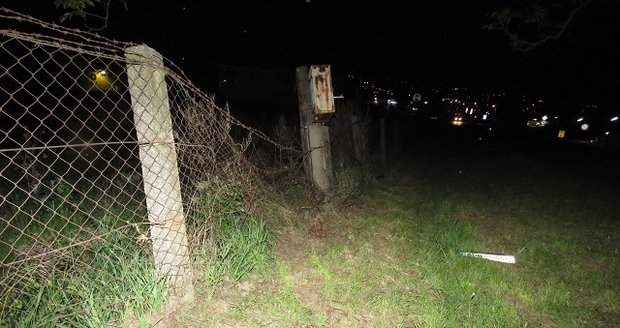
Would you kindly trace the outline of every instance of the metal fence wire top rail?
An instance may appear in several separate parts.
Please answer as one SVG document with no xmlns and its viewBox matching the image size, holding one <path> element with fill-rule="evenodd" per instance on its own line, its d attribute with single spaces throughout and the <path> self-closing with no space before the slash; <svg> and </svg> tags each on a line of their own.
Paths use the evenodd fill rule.
<svg viewBox="0 0 620 328">
<path fill-rule="evenodd" d="M 153 284 L 163 284 L 166 297 L 191 297 L 193 277 L 191 267 L 192 254 L 203 246 L 205 232 L 212 223 L 201 214 L 205 196 L 224 192 L 224 185 L 235 184 L 250 193 L 261 185 L 264 173 L 291 166 L 269 161 L 251 162 L 248 158 L 257 147 L 295 162 L 300 158 L 299 151 L 274 142 L 262 132 L 245 126 L 191 83 L 178 68 L 147 46 L 113 41 L 91 33 L 74 30 L 41 21 L 0 7 L 0 19 L 6 27 L 0 30 L 0 321 L 10 325 L 48 315 L 66 323 L 79 326 L 77 316 L 96 318 L 102 322 L 114 321 L 127 305 L 120 300 L 122 292 L 130 292 L 140 284 L 129 277 L 152 277 Z M 95 296 L 101 308 L 109 308 L 107 314 L 93 313 L 87 302 Z"/>
</svg>

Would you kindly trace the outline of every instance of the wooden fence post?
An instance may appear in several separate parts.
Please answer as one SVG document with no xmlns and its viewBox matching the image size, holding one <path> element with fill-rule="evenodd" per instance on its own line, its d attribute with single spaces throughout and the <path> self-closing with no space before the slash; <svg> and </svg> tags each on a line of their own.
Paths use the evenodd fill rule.
<svg viewBox="0 0 620 328">
<path fill-rule="evenodd" d="M 357 115 L 351 115 L 351 124 L 352 138 L 354 150 L 354 154 L 355 158 L 358 163 L 366 164 L 364 160 L 362 155 L 364 151 L 363 148 L 362 135 L 361 137 L 362 131 L 361 124 L 359 119 Z"/>
<path fill-rule="evenodd" d="M 166 280 L 168 291 L 171 296 L 188 301 L 193 300 L 194 294 L 189 259 L 189 251 L 183 206 L 182 202 L 175 144 L 173 135 L 169 101 L 162 56 L 153 49 L 143 45 L 126 48 L 128 84 L 131 97 L 135 128 L 136 128 L 144 185 L 154 260 L 157 271 Z"/>
<path fill-rule="evenodd" d="M 296 85 L 299 106 L 300 126 L 301 141 L 303 154 L 303 163 L 306 180 L 310 182 L 314 181 L 310 154 L 309 137 L 309 127 L 313 122 L 312 111 L 312 107 L 308 85 L 308 68 L 305 66 L 296 67 L 296 77 L 297 87 Z"/>
<path fill-rule="evenodd" d="M 380 127 L 380 158 L 381 164 L 385 170 L 387 162 L 386 139 L 386 120 L 384 116 L 381 116 L 379 121 Z"/>
<path fill-rule="evenodd" d="M 400 153 L 401 149 L 400 140 L 400 133 L 399 131 L 400 121 L 397 113 L 396 116 L 393 120 L 392 140 L 393 144 L 392 146 L 393 152 L 393 157 L 397 157 Z"/>
</svg>

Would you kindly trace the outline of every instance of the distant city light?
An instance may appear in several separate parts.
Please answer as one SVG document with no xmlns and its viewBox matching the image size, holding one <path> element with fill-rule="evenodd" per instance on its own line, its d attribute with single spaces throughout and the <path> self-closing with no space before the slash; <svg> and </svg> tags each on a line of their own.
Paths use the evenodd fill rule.
<svg viewBox="0 0 620 328">
<path fill-rule="evenodd" d="M 620 118 L 617 116 L 614 117 L 609 120 L 612 122 L 619 120 L 618 119 Z"/>
<path fill-rule="evenodd" d="M 542 115 L 542 120 L 545 121 L 549 118 L 547 117 L 549 116 L 545 115 L 543 117 Z"/>
<path fill-rule="evenodd" d="M 424 101 L 424 104 L 427 105 L 428 103 L 428 101 Z"/>
<path fill-rule="evenodd" d="M 587 131 L 589 129 L 589 125 L 586 123 L 585 123 L 581 125 L 580 128 L 583 131 Z"/>
<path fill-rule="evenodd" d="M 606 131 L 605 134 L 605 135 L 609 135 L 610 133 L 610 131 Z"/>
<path fill-rule="evenodd" d="M 581 117 L 577 119 L 577 122 L 580 122 L 584 120 L 584 119 L 585 118 Z"/>
<path fill-rule="evenodd" d="M 486 120 L 488 116 L 486 115 L 488 114 L 484 114 L 483 113 L 482 120 Z"/>
<path fill-rule="evenodd" d="M 388 99 L 387 101 L 387 105 L 390 106 L 395 106 L 397 105 L 397 101 L 394 99 Z"/>
</svg>

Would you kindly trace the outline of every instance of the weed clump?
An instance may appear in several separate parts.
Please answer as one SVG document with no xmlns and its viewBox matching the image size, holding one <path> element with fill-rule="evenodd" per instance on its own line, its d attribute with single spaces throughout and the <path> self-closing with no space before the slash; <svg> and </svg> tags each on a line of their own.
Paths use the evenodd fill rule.
<svg viewBox="0 0 620 328">
<path fill-rule="evenodd" d="M 201 221 L 195 225 L 199 227 L 211 227 L 208 231 L 199 229 L 195 230 L 193 240 L 202 240 L 202 245 L 194 251 L 195 257 L 194 262 L 201 271 L 205 282 L 208 286 L 215 286 L 225 281 L 237 281 L 243 278 L 256 268 L 264 265 L 271 257 L 271 238 L 264 221 L 258 219 L 250 214 L 244 207 L 244 190 L 240 185 L 220 180 L 215 180 L 208 185 L 203 183 L 198 189 L 203 191 L 198 203 L 200 208 L 195 219 Z"/>
</svg>

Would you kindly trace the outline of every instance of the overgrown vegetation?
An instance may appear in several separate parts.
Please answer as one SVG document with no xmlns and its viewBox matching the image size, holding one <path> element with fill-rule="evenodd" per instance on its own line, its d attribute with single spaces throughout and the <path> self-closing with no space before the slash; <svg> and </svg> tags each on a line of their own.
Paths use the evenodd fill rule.
<svg viewBox="0 0 620 328">
<path fill-rule="evenodd" d="M 344 167 L 334 169 L 334 183 L 333 194 L 330 202 L 332 205 L 339 206 L 344 203 L 349 202 L 360 196 L 363 192 L 364 187 L 369 183 L 365 179 L 363 170 L 358 168 Z"/>
<path fill-rule="evenodd" d="M 203 279 L 209 287 L 217 286 L 225 280 L 238 281 L 257 267 L 259 267 L 269 260 L 271 251 L 271 238 L 264 221 L 251 216 L 244 208 L 244 191 L 240 186 L 233 183 L 216 180 L 212 184 L 218 185 L 209 187 L 203 186 L 201 188 L 208 191 L 202 196 L 198 218 L 209 220 L 213 223 L 207 237 L 213 243 L 206 243 L 207 247 L 195 252 L 198 269 L 203 271 Z"/>
<path fill-rule="evenodd" d="M 122 176 L 104 192 L 91 186 L 54 180 L 33 189 L 37 192 L 29 196 L 13 193 L 9 202 L 4 203 L 2 208 L 4 217 L 18 216 L 10 222 L 15 225 L 2 231 L 2 257 L 6 263 L 19 262 L 0 273 L 0 279 L 11 282 L 12 289 L 6 293 L 1 301 L 0 327 L 56 327 L 60 325 L 72 327 L 101 327 L 130 320 L 146 325 L 150 315 L 161 309 L 167 301 L 164 285 L 153 264 L 148 233 L 148 225 L 142 222 L 144 208 L 128 188 L 136 184 L 132 176 Z M 191 217 L 193 224 L 190 234 L 202 238 L 193 251 L 207 288 L 211 289 L 224 281 L 238 281 L 271 257 L 271 238 L 264 222 L 247 214 L 243 206 L 243 189 L 237 185 L 217 180 L 218 186 L 205 187 L 199 194 L 199 210 Z M 84 239 L 85 232 L 94 237 L 76 245 L 72 244 Z M 12 204 L 23 204 L 18 212 Z M 15 269 L 28 276 L 17 275 Z M 35 220 L 28 219 L 35 212 Z"/>
<path fill-rule="evenodd" d="M 156 275 L 148 246 L 135 242 L 147 233 L 139 214 L 144 213 L 140 203 L 127 187 L 135 184 L 133 175 L 120 175 L 116 180 L 107 183 L 106 193 L 92 184 L 84 181 L 71 183 L 59 178 L 40 183 L 30 189 L 35 191 L 27 195 L 14 191 L 2 205 L 2 217 L 10 219 L 11 224 L 2 231 L 2 249 L 0 255 L 5 263 L 15 263 L 10 266 L 5 266 L 0 274 L 2 280 L 13 288 L 3 293 L 1 317 L 0 321 L 10 327 L 53 326 L 63 323 L 70 326 L 98 327 L 130 315 L 151 313 L 165 302 L 162 283 Z"/>
</svg>

